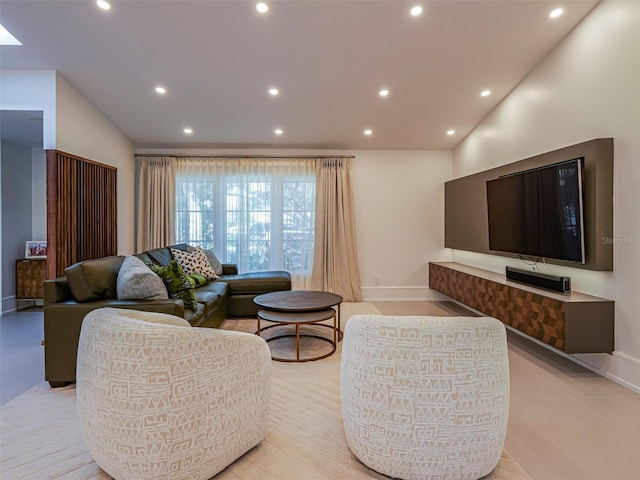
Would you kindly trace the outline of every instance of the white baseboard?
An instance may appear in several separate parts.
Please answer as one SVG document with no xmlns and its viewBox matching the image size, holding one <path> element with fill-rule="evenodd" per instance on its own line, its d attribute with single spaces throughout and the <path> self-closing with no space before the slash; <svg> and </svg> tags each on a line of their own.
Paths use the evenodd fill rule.
<svg viewBox="0 0 640 480">
<path fill-rule="evenodd" d="M 2 298 L 2 312 L 3 314 L 11 312 L 16 310 L 16 306 L 17 304 L 16 302 L 15 295 L 10 296 Z"/>
<path fill-rule="evenodd" d="M 625 354 L 614 351 L 612 355 L 604 353 L 574 354 L 568 354 L 553 347 L 512 327 L 505 325 L 507 329 L 555 353 L 628 389 L 640 394 L 640 361 Z"/>
<path fill-rule="evenodd" d="M 363 301 L 445 301 L 452 299 L 440 293 L 425 286 L 376 286 L 372 287 L 362 287 Z"/>
<path fill-rule="evenodd" d="M 637 393 L 640 393 L 640 360 L 630 356 L 621 352 L 614 351 L 612 355 L 604 354 L 583 354 L 575 355 L 585 367 Z"/>
</svg>

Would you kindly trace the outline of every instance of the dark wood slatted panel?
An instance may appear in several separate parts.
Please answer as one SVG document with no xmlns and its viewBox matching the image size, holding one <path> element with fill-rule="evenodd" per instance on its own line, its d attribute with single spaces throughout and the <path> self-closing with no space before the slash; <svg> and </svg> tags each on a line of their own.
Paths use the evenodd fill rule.
<svg viewBox="0 0 640 480">
<path fill-rule="evenodd" d="M 54 278 L 64 275 L 64 268 L 79 261 L 113 255 L 117 253 L 117 168 L 55 150 L 47 150 L 47 223 L 48 263 L 47 278 Z"/>
</svg>

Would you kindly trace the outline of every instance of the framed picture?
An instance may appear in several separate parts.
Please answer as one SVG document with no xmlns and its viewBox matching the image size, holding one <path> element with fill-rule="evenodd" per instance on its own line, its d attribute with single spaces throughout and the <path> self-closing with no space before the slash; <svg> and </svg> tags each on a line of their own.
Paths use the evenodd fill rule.
<svg viewBox="0 0 640 480">
<path fill-rule="evenodd" d="M 47 241 L 27 241 L 26 243 L 25 258 L 47 258 Z"/>
</svg>

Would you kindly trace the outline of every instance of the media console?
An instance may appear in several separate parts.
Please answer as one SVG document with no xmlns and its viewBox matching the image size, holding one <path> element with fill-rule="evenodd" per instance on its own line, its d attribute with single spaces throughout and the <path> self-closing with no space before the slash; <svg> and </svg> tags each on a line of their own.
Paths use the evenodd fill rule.
<svg viewBox="0 0 640 480">
<path fill-rule="evenodd" d="M 446 295 L 484 314 L 495 317 L 506 324 L 557 349 L 569 354 L 584 353 L 611 353 L 614 348 L 614 301 L 587 295 L 576 292 L 562 294 L 527 286 L 507 280 L 504 275 L 452 262 L 429 263 L 429 287 Z"/>
</svg>

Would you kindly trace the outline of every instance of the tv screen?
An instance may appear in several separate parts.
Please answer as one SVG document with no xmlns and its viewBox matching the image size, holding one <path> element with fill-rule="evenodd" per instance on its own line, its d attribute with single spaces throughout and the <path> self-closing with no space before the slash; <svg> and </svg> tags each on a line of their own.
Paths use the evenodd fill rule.
<svg viewBox="0 0 640 480">
<path fill-rule="evenodd" d="M 529 256 L 563 260 L 584 263 L 585 259 L 583 228 L 582 177 L 582 157 L 568 161 L 501 177 L 487 182 L 487 193 L 489 240 L 490 250 Z"/>
</svg>

